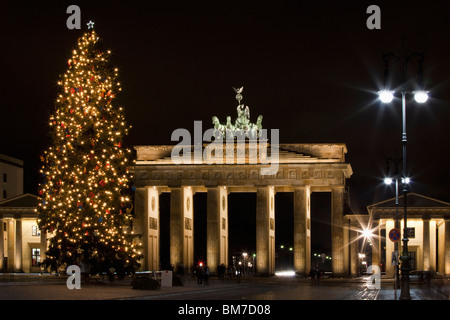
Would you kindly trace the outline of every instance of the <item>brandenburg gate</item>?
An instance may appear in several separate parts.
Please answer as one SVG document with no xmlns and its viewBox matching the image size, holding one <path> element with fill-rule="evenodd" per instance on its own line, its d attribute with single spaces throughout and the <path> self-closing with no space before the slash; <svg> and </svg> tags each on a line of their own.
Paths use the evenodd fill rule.
<svg viewBox="0 0 450 320">
<path fill-rule="evenodd" d="M 233 236 L 228 232 L 228 194 L 235 192 L 256 192 L 256 272 L 261 275 L 269 275 L 275 273 L 275 193 L 280 192 L 294 192 L 294 219 L 292 229 L 294 240 L 293 249 L 295 270 L 301 274 L 308 274 L 311 267 L 311 212 L 310 197 L 312 192 L 331 192 L 332 272 L 336 275 L 350 274 L 350 254 L 348 222 L 344 215 L 344 192 L 346 179 L 352 175 L 352 168 L 345 158 L 348 148 L 343 144 L 316 143 L 312 144 L 281 144 L 274 140 L 274 131 L 270 142 L 262 136 L 261 115 L 256 124 L 251 123 L 248 108 L 240 104 L 241 90 L 237 90 L 238 108 L 238 118 L 233 126 L 228 116 L 226 124 L 222 125 L 213 117 L 214 128 L 209 131 L 213 141 L 222 143 L 201 143 L 194 138 L 194 144 L 185 138 L 177 145 L 158 145 L 136 146 L 137 158 L 135 166 L 135 231 L 143 236 L 144 254 L 141 270 L 160 270 L 160 224 L 159 193 L 170 192 L 170 263 L 175 266 L 183 265 L 187 272 L 191 272 L 194 261 L 194 219 L 193 196 L 196 192 L 207 192 L 206 259 L 211 273 L 215 273 L 220 264 L 228 265 L 228 239 Z M 242 139 L 224 140 L 227 135 L 241 133 Z M 179 139 L 184 129 L 177 134 Z"/>
</svg>

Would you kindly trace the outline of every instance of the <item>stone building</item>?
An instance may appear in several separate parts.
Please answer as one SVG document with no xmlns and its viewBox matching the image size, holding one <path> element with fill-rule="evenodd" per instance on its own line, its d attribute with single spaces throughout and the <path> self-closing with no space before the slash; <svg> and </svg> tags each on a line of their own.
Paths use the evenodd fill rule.
<svg viewBox="0 0 450 320">
<path fill-rule="evenodd" d="M 0 202 L 0 272 L 40 272 L 39 262 L 41 261 L 41 254 L 44 254 L 46 250 L 46 240 L 41 234 L 36 221 L 37 218 L 35 210 L 37 205 L 38 197 L 31 194 L 24 194 Z"/>
<path fill-rule="evenodd" d="M 226 151 L 224 145 L 223 156 L 227 152 L 232 152 L 233 164 L 210 164 L 204 157 L 195 163 L 175 164 L 170 157 L 175 146 L 136 146 L 137 158 L 135 169 L 135 179 L 136 191 L 135 196 L 136 232 L 143 234 L 144 253 L 143 270 L 159 270 L 159 238 L 159 193 L 164 192 L 171 192 L 170 213 L 170 261 L 174 266 L 182 265 L 188 268 L 193 265 L 193 202 L 192 197 L 195 192 L 207 192 L 207 261 L 211 272 L 215 272 L 218 265 L 223 264 L 228 265 L 228 240 L 231 235 L 228 232 L 228 194 L 232 192 L 253 192 L 257 194 L 256 215 L 256 272 L 260 274 L 273 274 L 275 270 L 275 204 L 274 197 L 276 192 L 294 192 L 294 222 L 291 231 L 294 235 L 294 266 L 297 272 L 307 274 L 311 266 L 311 233 L 310 196 L 312 192 L 331 192 L 332 253 L 334 274 L 347 275 L 351 273 L 350 258 L 348 220 L 344 215 L 344 200 L 345 180 L 351 176 L 352 172 L 351 166 L 345 160 L 346 148 L 345 144 L 279 144 L 278 170 L 272 175 L 261 175 L 261 169 L 269 165 L 258 162 L 254 163 L 248 162 L 251 146 L 247 143 L 242 154 L 243 162 L 238 161 L 236 143 Z M 206 155 L 209 145 L 201 145 L 201 152 Z M 195 146 L 189 147 L 193 161 Z M 356 271 L 356 265 L 351 269 Z"/>
<path fill-rule="evenodd" d="M 411 258 L 411 270 L 426 270 L 436 271 L 442 275 L 450 275 L 450 203 L 442 201 L 414 193 L 407 194 L 407 227 L 410 228 L 408 246 Z M 389 238 L 389 233 L 395 226 L 396 207 L 395 202 L 395 198 L 393 198 L 368 206 L 369 217 L 372 222 L 372 226 L 376 231 L 372 248 L 372 264 L 378 265 L 384 261 L 385 267 L 386 275 L 390 277 L 394 275 L 394 268 L 391 257 L 394 250 L 394 243 Z M 400 240 L 402 239 L 404 226 L 403 221 L 403 196 L 400 196 L 398 200 L 399 223 L 401 234 Z M 399 252 L 401 253 L 402 242 L 399 240 Z"/>
<path fill-rule="evenodd" d="M 40 258 L 40 232 L 36 223 L 36 215 L 34 211 L 37 203 L 37 197 L 30 194 L 23 194 L 23 161 L 6 155 L 0 154 L 0 271 L 14 272 L 31 271 L 37 271 Z"/>
<path fill-rule="evenodd" d="M 207 263 L 211 272 L 216 273 L 218 265 L 228 265 L 228 246 L 230 234 L 228 230 L 228 194 L 234 192 L 256 192 L 256 273 L 263 275 L 275 274 L 275 192 L 292 192 L 294 200 L 293 242 L 294 269 L 299 273 L 308 274 L 311 266 L 311 192 L 331 192 L 331 228 L 333 273 L 337 275 L 348 274 L 356 269 L 350 262 L 349 239 L 348 220 L 344 215 L 344 196 L 346 179 L 352 175 L 352 168 L 346 161 L 346 144 L 279 144 L 278 129 L 272 129 L 270 142 L 267 130 L 262 128 L 262 115 L 258 115 L 256 123 L 251 123 L 249 107 L 241 104 L 243 87 L 236 89 L 237 115 L 233 124 L 229 115 L 223 125 L 216 116 L 212 117 L 213 128 L 202 131 L 201 122 L 194 121 L 193 142 L 189 130 L 177 129 L 171 134 L 171 140 L 182 139 L 178 145 L 146 146 L 134 146 L 137 153 L 134 178 L 136 187 L 135 198 L 135 232 L 143 235 L 144 255 L 141 267 L 145 270 L 160 270 L 160 224 L 159 193 L 170 191 L 170 262 L 174 267 L 181 266 L 190 273 L 194 263 L 193 194 L 197 192 L 207 192 L 206 251 Z"/>
<path fill-rule="evenodd" d="M 23 161 L 6 155 L 0 154 L 0 201 L 14 197 L 23 194 Z"/>
</svg>

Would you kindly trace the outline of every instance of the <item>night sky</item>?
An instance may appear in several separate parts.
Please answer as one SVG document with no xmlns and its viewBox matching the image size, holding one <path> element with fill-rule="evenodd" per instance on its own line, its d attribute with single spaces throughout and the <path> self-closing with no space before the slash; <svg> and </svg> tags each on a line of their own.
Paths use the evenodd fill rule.
<svg viewBox="0 0 450 320">
<path fill-rule="evenodd" d="M 37 193 L 39 156 L 48 145 L 48 117 L 53 110 L 57 92 L 56 83 L 59 75 L 64 73 L 78 38 L 87 30 L 86 23 L 93 19 L 98 34 L 113 53 L 113 61 L 120 71 L 119 78 L 123 89 L 117 100 L 125 107 L 127 122 L 133 126 L 126 140 L 126 145 L 176 144 L 170 141 L 172 131 L 178 127 L 193 131 L 194 120 L 202 120 L 204 131 L 211 126 L 211 117 L 215 115 L 224 123 L 227 115 L 235 117 L 237 104 L 232 87 L 244 86 L 243 103 L 250 107 L 252 122 L 260 114 L 264 115 L 263 127 L 280 129 L 280 143 L 346 143 L 354 174 L 348 181 L 352 206 L 356 212 L 364 212 L 367 205 L 394 196 L 394 190 L 381 184 L 386 172 L 386 157 L 401 156 L 401 101 L 397 98 L 393 104 L 383 106 L 376 98 L 383 81 L 382 53 L 400 50 L 402 33 L 406 37 L 404 42 L 406 50 L 425 52 L 424 73 L 425 86 L 432 96 L 425 105 L 417 105 L 412 98 L 407 101 L 408 119 L 408 167 L 413 182 L 410 191 L 450 201 L 449 141 L 450 129 L 450 1 L 245 1 L 209 1 L 160 1 L 144 2 L 132 1 L 104 1 L 76 2 L 54 1 L 7 1 L 1 7 L 1 100 L 0 153 L 19 158 L 25 161 L 25 192 Z M 66 8 L 75 3 L 81 7 L 82 30 L 68 30 Z M 366 27 L 367 7 L 375 3 L 381 8 L 381 30 L 370 30 Z M 414 80 L 417 70 L 417 64 L 410 64 L 408 75 Z M 389 71 L 394 75 L 399 69 L 392 65 Z"/>
</svg>

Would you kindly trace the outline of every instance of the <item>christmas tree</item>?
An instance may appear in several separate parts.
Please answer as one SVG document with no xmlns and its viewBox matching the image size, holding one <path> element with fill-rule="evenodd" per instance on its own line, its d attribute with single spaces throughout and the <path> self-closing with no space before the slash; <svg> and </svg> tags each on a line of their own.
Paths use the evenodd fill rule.
<svg viewBox="0 0 450 320">
<path fill-rule="evenodd" d="M 79 39 L 77 47 L 68 61 L 68 69 L 58 82 L 60 93 L 56 101 L 54 113 L 50 117 L 50 146 L 41 157 L 42 165 L 41 174 L 43 180 L 39 187 L 40 202 L 37 209 L 39 227 L 44 232 L 48 232 L 49 240 L 49 248 L 44 264 L 55 271 L 69 265 L 83 263 L 90 266 L 92 273 L 109 273 L 114 270 L 118 275 L 123 275 L 127 272 L 132 272 L 139 266 L 138 261 L 141 257 L 141 246 L 132 230 L 132 198 L 130 165 L 133 161 L 131 151 L 123 146 L 123 139 L 128 133 L 129 127 L 124 120 L 124 110 L 115 103 L 116 94 L 121 91 L 117 68 L 113 67 L 110 60 L 111 52 L 106 49 L 92 27 Z"/>
</svg>

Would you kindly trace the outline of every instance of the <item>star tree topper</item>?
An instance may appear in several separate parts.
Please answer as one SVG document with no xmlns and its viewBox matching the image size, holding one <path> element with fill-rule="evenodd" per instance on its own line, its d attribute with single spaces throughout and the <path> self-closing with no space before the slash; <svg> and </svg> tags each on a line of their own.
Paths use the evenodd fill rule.
<svg viewBox="0 0 450 320">
<path fill-rule="evenodd" d="M 93 30 L 94 26 L 94 22 L 92 22 L 91 20 L 87 23 L 88 29 L 91 29 L 92 28 Z"/>
</svg>

